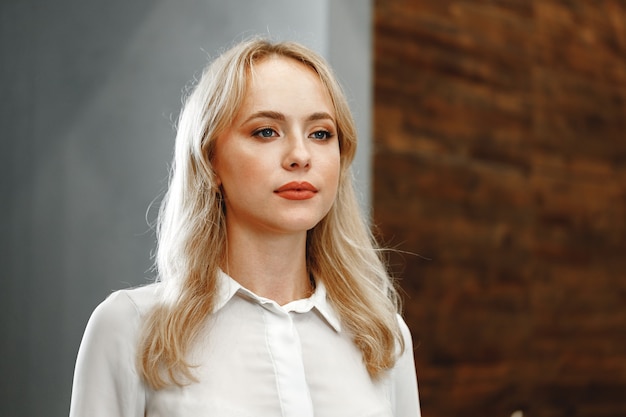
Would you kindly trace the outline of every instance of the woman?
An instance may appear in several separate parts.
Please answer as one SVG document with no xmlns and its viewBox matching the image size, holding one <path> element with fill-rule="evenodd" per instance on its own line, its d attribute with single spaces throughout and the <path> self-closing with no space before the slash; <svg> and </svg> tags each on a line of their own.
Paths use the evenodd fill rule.
<svg viewBox="0 0 626 417">
<path fill-rule="evenodd" d="M 207 69 L 181 112 L 171 182 L 159 216 L 157 263 L 159 279 L 155 284 L 114 293 L 95 310 L 86 329 L 77 360 L 70 417 L 206 416 L 416 416 L 420 414 L 409 330 L 398 314 L 398 296 L 357 207 L 349 167 L 355 153 L 356 132 L 346 100 L 326 63 L 318 55 L 296 43 L 273 44 L 260 38 L 238 44 L 217 58 Z"/>
</svg>

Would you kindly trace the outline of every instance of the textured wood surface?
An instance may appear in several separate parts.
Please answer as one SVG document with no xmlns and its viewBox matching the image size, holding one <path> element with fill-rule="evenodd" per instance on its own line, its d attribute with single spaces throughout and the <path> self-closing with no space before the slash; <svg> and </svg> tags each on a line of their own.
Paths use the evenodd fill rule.
<svg viewBox="0 0 626 417">
<path fill-rule="evenodd" d="M 390 257 L 404 289 L 407 320 L 413 332 L 423 411 L 427 417 L 509 416 L 518 409 L 526 416 L 626 416 L 626 1 L 508 0 L 495 1 L 383 0 L 375 1 L 375 102 L 374 217 L 384 241 L 401 250 L 421 255 L 399 254 Z"/>
</svg>

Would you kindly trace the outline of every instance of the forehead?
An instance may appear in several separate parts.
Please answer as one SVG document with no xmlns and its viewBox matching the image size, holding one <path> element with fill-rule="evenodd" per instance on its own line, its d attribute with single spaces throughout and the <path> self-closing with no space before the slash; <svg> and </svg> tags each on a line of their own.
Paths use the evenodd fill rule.
<svg viewBox="0 0 626 417">
<path fill-rule="evenodd" d="M 250 68 L 242 109 L 250 106 L 277 105 L 277 100 L 284 100 L 284 103 L 296 104 L 300 107 L 309 104 L 313 104 L 326 107 L 326 111 L 334 111 L 330 94 L 328 90 L 315 70 L 309 66 L 292 58 L 273 55 L 252 64 Z"/>
<path fill-rule="evenodd" d="M 273 75 L 283 75 L 310 77 L 320 78 L 317 73 L 310 65 L 291 57 L 276 54 L 272 54 L 255 60 L 250 64 L 248 81 L 248 85 L 256 83 L 261 78 L 267 78 Z"/>
</svg>

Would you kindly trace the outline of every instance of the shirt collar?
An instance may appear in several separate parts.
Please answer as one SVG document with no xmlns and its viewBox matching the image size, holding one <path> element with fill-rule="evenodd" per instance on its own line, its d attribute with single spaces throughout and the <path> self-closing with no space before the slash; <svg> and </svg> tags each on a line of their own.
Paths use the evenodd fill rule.
<svg viewBox="0 0 626 417">
<path fill-rule="evenodd" d="M 275 309 L 280 309 L 286 312 L 306 313 L 314 308 L 319 312 L 324 319 L 335 331 L 340 332 L 341 328 L 339 317 L 329 302 L 324 284 L 320 281 L 316 281 L 316 285 L 315 292 L 308 298 L 293 301 L 283 306 L 278 305 L 275 301 L 258 296 L 251 291 L 242 286 L 235 280 L 220 269 L 218 271 L 218 291 L 215 302 L 214 313 L 223 308 L 237 293 L 265 307 L 270 306 Z"/>
</svg>

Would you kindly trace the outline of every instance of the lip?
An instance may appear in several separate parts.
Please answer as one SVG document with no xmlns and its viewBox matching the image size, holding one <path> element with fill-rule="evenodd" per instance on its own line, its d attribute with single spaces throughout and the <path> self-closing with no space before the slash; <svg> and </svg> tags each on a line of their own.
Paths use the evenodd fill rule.
<svg viewBox="0 0 626 417">
<path fill-rule="evenodd" d="M 311 184 L 307 182 L 300 182 L 294 181 L 283 185 L 273 192 L 283 198 L 291 200 L 304 200 L 312 198 L 318 191 L 316 187 Z"/>
</svg>

